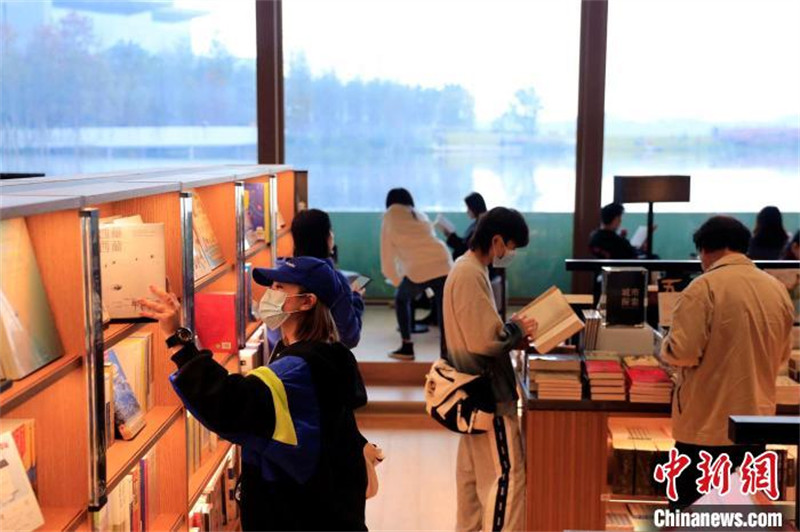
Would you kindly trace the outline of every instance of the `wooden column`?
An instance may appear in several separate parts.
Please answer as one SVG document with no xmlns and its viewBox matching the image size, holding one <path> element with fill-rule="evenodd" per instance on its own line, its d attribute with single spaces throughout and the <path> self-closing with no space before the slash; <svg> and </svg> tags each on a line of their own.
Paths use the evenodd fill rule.
<svg viewBox="0 0 800 532">
<path fill-rule="evenodd" d="M 579 95 L 576 158 L 576 190 L 573 229 L 573 258 L 584 258 L 588 256 L 588 242 L 590 234 L 599 224 L 599 215 L 603 159 L 605 67 L 606 58 L 607 16 L 608 7 L 607 0 L 582 0 L 580 40 Z M 572 273 L 572 293 L 592 293 L 591 274 Z"/>
<path fill-rule="evenodd" d="M 282 7 L 281 0 L 256 0 L 257 77 L 257 114 L 258 136 L 258 164 L 283 164 L 285 159 L 284 132 L 283 64 L 282 41 Z"/>
</svg>

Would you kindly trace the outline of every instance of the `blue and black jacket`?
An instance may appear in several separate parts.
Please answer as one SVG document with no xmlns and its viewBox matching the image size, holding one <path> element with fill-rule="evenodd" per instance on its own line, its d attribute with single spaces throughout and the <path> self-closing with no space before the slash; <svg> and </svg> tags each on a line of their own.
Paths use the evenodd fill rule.
<svg viewBox="0 0 800 532">
<path fill-rule="evenodd" d="M 363 450 L 366 441 L 358 430 L 353 411 L 367 402 L 365 387 L 353 355 L 344 345 L 318 342 L 299 342 L 287 347 L 279 344 L 269 364 L 256 369 L 247 375 L 231 374 L 213 359 L 210 351 L 199 351 L 192 343 L 171 357 L 179 368 L 171 377 L 172 384 L 189 411 L 206 427 L 242 448 L 241 505 L 242 526 L 244 530 L 366 530 L 364 514 L 367 478 Z"/>
</svg>

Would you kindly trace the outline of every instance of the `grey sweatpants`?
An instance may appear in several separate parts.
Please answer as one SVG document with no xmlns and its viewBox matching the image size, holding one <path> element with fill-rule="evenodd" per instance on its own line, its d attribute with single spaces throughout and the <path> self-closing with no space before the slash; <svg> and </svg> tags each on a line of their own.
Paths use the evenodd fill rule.
<svg viewBox="0 0 800 532">
<path fill-rule="evenodd" d="M 458 452 L 456 477 L 457 485 L 457 515 L 456 530 L 460 532 L 473 531 L 519 531 L 525 529 L 525 460 L 517 417 L 513 415 L 495 417 L 492 430 L 482 434 L 461 436 Z"/>
</svg>

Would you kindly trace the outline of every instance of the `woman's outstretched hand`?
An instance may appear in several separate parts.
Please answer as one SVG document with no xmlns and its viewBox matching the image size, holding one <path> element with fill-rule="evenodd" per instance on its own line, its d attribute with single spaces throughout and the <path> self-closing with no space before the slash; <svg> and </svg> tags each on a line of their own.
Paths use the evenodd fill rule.
<svg viewBox="0 0 800 532">
<path fill-rule="evenodd" d="M 167 338 L 171 337 L 181 325 L 181 317 L 180 312 L 181 306 L 175 294 L 164 292 L 151 284 L 150 290 L 159 300 L 138 299 L 137 302 L 141 307 L 140 316 L 158 320 L 161 328 Z"/>
</svg>

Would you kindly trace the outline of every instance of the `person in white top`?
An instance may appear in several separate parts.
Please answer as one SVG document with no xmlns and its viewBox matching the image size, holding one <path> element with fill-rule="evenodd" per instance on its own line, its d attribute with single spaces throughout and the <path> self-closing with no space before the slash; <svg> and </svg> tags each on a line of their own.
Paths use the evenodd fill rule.
<svg viewBox="0 0 800 532">
<path fill-rule="evenodd" d="M 402 346 L 388 356 L 402 360 L 414 360 L 414 350 L 411 338 L 412 316 L 412 301 L 423 292 L 433 290 L 434 308 L 439 318 L 441 339 L 440 347 L 442 355 L 446 353 L 445 335 L 442 314 L 442 302 L 445 280 L 452 266 L 452 261 L 446 245 L 435 236 L 433 227 L 426 215 L 416 210 L 411 194 L 405 188 L 396 188 L 389 191 L 386 200 L 386 211 L 383 218 L 381 232 L 381 269 L 383 274 L 397 290 L 395 299 L 397 319 L 402 339 Z"/>
</svg>

